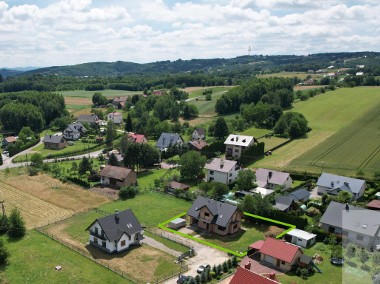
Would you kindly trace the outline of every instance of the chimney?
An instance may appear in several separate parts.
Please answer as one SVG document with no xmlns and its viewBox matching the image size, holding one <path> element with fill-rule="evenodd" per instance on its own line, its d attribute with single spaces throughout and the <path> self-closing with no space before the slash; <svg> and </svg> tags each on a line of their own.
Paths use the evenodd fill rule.
<svg viewBox="0 0 380 284">
<path fill-rule="evenodd" d="M 274 280 L 276 280 L 276 272 L 272 271 L 269 275 L 269 279 Z"/>
<path fill-rule="evenodd" d="M 345 206 L 346 211 L 349 211 L 349 204 L 347 202 Z"/>
<path fill-rule="evenodd" d="M 117 225 L 119 222 L 119 213 L 118 209 L 115 209 L 115 219 Z"/>
<path fill-rule="evenodd" d="M 220 168 L 223 168 L 224 164 L 224 160 L 222 158 L 220 161 Z"/>
<path fill-rule="evenodd" d="M 268 174 L 270 180 L 272 176 L 272 171 L 269 171 Z"/>
<path fill-rule="evenodd" d="M 247 265 L 246 263 L 245 265 L 245 269 L 250 270 L 251 268 L 251 261 L 248 261 Z"/>
</svg>

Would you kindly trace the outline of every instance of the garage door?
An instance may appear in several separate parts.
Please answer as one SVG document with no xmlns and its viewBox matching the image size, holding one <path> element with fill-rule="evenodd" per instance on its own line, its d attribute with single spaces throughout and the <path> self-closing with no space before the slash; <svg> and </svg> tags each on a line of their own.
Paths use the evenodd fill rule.
<svg viewBox="0 0 380 284">
<path fill-rule="evenodd" d="M 274 258 L 270 256 L 266 255 L 264 257 L 264 261 L 269 263 L 272 264 L 274 263 Z"/>
</svg>

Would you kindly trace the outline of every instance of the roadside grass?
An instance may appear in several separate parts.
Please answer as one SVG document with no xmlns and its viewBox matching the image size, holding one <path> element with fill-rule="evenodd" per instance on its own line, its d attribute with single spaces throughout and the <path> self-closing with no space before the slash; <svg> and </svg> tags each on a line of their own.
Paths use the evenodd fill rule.
<svg viewBox="0 0 380 284">
<path fill-rule="evenodd" d="M 189 251 L 189 248 L 180 244 L 170 240 L 162 237 L 158 235 L 145 230 L 144 233 L 144 235 L 149 237 L 163 244 L 167 247 L 171 249 L 175 250 L 181 253 L 184 253 Z"/>
<path fill-rule="evenodd" d="M 53 283 L 129 283 L 129 281 L 112 272 L 77 253 L 67 248 L 36 231 L 27 231 L 26 235 L 22 240 L 7 242 L 7 246 L 11 254 L 8 265 L 1 267 L 1 274 L 6 280 L 2 283 L 44 283 L 48 282 Z M 62 270 L 56 271 L 54 267 L 58 265 L 62 266 Z"/>
<path fill-rule="evenodd" d="M 113 90 L 108 89 L 106 90 L 92 91 L 78 90 L 66 91 L 62 91 L 56 92 L 62 95 L 64 97 L 71 97 L 88 98 L 92 98 L 93 94 L 97 92 L 100 92 L 103 96 L 111 98 L 113 97 L 122 96 L 131 96 L 135 94 L 142 94 L 142 92 L 140 91 L 133 91 Z"/>
</svg>

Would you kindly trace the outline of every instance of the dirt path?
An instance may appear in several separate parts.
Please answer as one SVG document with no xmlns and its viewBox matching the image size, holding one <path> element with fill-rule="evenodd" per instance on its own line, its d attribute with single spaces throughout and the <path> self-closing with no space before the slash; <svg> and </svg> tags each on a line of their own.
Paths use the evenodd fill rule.
<svg viewBox="0 0 380 284">
<path fill-rule="evenodd" d="M 150 246 L 158 249 L 176 257 L 180 256 L 181 254 L 182 253 L 175 250 L 169 248 L 163 244 L 155 240 L 154 239 L 147 236 L 144 236 L 143 243 L 144 243 Z"/>
</svg>

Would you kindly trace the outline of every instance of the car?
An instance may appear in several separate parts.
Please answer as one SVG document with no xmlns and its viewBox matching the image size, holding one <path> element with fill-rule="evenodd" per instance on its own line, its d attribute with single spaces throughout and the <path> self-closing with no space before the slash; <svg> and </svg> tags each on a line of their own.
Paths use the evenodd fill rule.
<svg viewBox="0 0 380 284">
<path fill-rule="evenodd" d="M 208 264 L 203 264 L 197 269 L 197 273 L 201 274 L 201 273 L 207 269 L 209 269 L 212 267 Z"/>
<path fill-rule="evenodd" d="M 179 284 L 183 284 L 189 281 L 191 278 L 190 276 L 181 275 L 178 279 L 176 283 Z"/>
<path fill-rule="evenodd" d="M 331 264 L 339 266 L 342 266 L 344 264 L 344 260 L 341 258 L 331 258 L 331 261 L 330 259 Z"/>
</svg>

